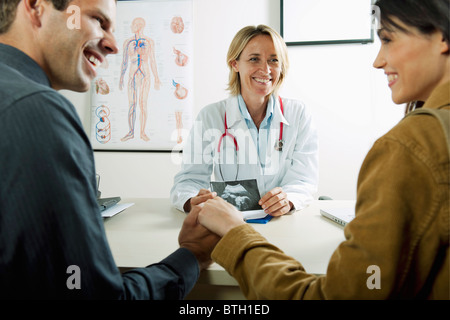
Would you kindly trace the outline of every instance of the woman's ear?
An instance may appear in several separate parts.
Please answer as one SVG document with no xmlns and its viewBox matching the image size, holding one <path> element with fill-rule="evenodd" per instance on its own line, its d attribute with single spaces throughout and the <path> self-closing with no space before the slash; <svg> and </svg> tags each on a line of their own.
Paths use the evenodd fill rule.
<svg viewBox="0 0 450 320">
<path fill-rule="evenodd" d="M 230 64 L 234 71 L 238 73 L 239 72 L 238 67 L 238 65 L 237 60 L 233 60 Z"/>
<path fill-rule="evenodd" d="M 442 41 L 442 48 L 441 53 L 448 54 L 450 53 L 449 50 L 449 43 L 443 36 Z"/>
<path fill-rule="evenodd" d="M 449 41 L 445 39 L 445 37 L 443 33 L 442 32 L 438 32 L 440 33 L 441 41 L 440 45 L 441 53 L 444 54 L 449 54 Z"/>
</svg>

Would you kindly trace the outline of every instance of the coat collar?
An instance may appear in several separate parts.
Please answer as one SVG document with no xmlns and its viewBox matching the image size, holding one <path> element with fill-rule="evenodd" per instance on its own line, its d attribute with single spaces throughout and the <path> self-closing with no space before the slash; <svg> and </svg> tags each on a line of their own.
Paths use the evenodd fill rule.
<svg viewBox="0 0 450 320">
<path fill-rule="evenodd" d="M 238 101 L 238 96 L 232 96 L 227 99 L 225 113 L 226 111 L 226 117 L 228 128 L 230 128 L 234 126 L 240 122 L 244 120 L 240 113 Z"/>
<path fill-rule="evenodd" d="M 238 96 L 232 96 L 227 99 L 226 108 L 227 122 L 228 128 L 230 128 L 242 121 L 245 121 L 241 114 L 239 107 Z M 279 98 L 272 95 L 269 99 L 275 99 L 272 124 L 277 124 L 281 122 L 285 125 L 289 125 L 289 123 L 281 111 L 280 106 Z M 286 112 L 286 106 L 284 103 L 284 112 Z"/>
<path fill-rule="evenodd" d="M 446 106 L 450 104 L 450 81 L 440 85 L 434 89 L 432 93 L 425 103 L 423 107 L 424 108 L 429 108 L 438 109 L 444 106 Z"/>
<path fill-rule="evenodd" d="M 50 82 L 46 74 L 42 68 L 30 57 L 23 52 L 16 48 L 5 44 L 0 43 L 0 62 L 17 71 L 26 77 L 37 83 L 50 87 Z"/>
<path fill-rule="evenodd" d="M 284 102 L 282 98 L 283 103 L 284 114 L 281 112 L 280 99 L 278 96 L 275 100 L 274 114 L 275 116 L 274 118 L 276 122 L 281 122 L 285 125 L 289 126 L 289 122 L 287 120 L 284 115 L 286 114 L 286 100 L 284 100 Z"/>
</svg>

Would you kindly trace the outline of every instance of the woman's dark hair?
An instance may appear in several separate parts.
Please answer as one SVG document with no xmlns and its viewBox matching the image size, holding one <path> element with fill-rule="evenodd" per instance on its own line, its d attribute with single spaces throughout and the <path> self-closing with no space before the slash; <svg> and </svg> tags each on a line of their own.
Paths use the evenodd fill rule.
<svg viewBox="0 0 450 320">
<path fill-rule="evenodd" d="M 375 4 L 379 8 L 380 16 L 380 23 L 385 29 L 393 28 L 408 33 L 406 29 L 394 21 L 395 17 L 404 24 L 408 26 L 414 27 L 419 30 L 422 34 L 427 35 L 431 34 L 436 31 L 442 32 L 444 40 L 449 44 L 450 36 L 450 0 L 377 0 Z M 407 104 L 406 113 L 423 106 L 424 102 L 420 101 L 414 101 Z"/>
<path fill-rule="evenodd" d="M 406 25 L 416 27 L 422 34 L 430 34 L 438 30 L 442 32 L 445 40 L 449 43 L 450 21 L 450 0 L 379 0 L 374 4 L 380 8 L 380 21 L 383 26 L 388 28 L 393 27 L 404 32 L 409 32 L 394 21 L 393 18 L 397 18 Z"/>
</svg>

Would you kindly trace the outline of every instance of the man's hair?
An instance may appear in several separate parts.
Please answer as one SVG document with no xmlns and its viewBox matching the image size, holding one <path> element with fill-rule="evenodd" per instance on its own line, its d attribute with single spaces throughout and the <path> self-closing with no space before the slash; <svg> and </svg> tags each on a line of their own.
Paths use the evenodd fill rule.
<svg viewBox="0 0 450 320">
<path fill-rule="evenodd" d="M 2 0 L 0 3 L 0 34 L 7 32 L 15 19 L 16 15 L 17 7 L 21 0 Z M 68 5 L 72 0 L 44 0 L 52 3 L 55 9 L 62 11 L 66 9 Z"/>
</svg>

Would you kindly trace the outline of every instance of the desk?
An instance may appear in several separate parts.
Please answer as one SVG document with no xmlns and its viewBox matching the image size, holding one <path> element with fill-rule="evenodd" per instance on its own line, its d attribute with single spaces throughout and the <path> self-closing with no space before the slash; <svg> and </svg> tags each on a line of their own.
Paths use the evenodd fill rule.
<svg viewBox="0 0 450 320">
<path fill-rule="evenodd" d="M 178 234 L 186 214 L 175 209 L 170 203 L 169 199 L 140 199 L 122 199 L 122 203 L 135 203 L 132 207 L 110 218 L 105 219 L 104 225 L 107 237 L 116 263 L 122 271 L 130 268 L 143 267 L 161 260 L 178 248 Z M 325 274 L 330 257 L 340 242 L 344 241 L 343 227 L 320 215 L 320 208 L 341 207 L 354 206 L 355 201 L 317 200 L 308 207 L 292 214 L 274 218 L 268 224 L 252 224 L 252 226 L 272 243 L 288 254 L 302 263 L 307 272 L 315 274 Z M 214 264 L 201 274 L 198 283 L 188 298 L 225 299 L 239 299 L 243 298 L 236 281 L 220 265 Z"/>
</svg>

